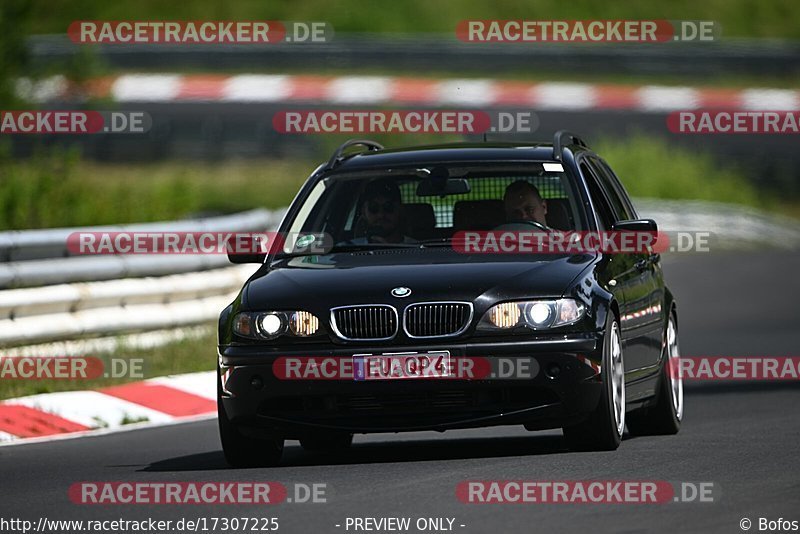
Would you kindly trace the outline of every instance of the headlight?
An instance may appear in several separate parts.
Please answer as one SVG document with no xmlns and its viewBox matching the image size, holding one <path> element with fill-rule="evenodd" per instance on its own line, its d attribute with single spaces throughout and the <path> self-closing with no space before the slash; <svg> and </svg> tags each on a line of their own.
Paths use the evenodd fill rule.
<svg viewBox="0 0 800 534">
<path fill-rule="evenodd" d="M 510 302 L 497 304 L 488 310 L 479 324 L 479 329 L 496 331 L 507 330 L 522 326 L 538 330 L 552 328 L 571 324 L 576 322 L 582 318 L 585 312 L 584 304 L 570 298 L 563 299 Z"/>
<path fill-rule="evenodd" d="M 256 322 L 258 333 L 259 333 L 268 337 L 275 337 L 281 333 L 286 327 L 286 320 L 284 314 L 268 313 L 259 317 L 259 318 Z"/>
<path fill-rule="evenodd" d="M 233 329 L 236 334 L 246 338 L 269 340 L 274 339 L 284 334 L 299 337 L 308 337 L 319 332 L 319 319 L 314 315 L 305 311 L 298 311 L 280 312 L 270 311 L 268 312 L 246 312 L 240 313 L 234 318 Z"/>
</svg>

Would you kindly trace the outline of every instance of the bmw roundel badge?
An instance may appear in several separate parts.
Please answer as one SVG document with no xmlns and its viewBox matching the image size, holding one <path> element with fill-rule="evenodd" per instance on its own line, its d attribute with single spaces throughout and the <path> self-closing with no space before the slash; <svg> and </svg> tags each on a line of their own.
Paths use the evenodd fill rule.
<svg viewBox="0 0 800 534">
<path fill-rule="evenodd" d="M 411 293 L 411 289 L 407 287 L 397 287 L 393 289 L 392 288 L 391 293 L 393 296 L 401 298 L 409 296 Z"/>
</svg>

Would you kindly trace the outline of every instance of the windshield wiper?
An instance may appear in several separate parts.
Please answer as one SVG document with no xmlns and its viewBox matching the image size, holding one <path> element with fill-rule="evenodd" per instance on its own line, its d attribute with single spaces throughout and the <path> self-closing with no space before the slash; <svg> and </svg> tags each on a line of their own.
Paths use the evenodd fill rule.
<svg viewBox="0 0 800 534">
<path fill-rule="evenodd" d="M 344 243 L 342 244 L 338 244 L 332 247 L 327 253 L 355 252 L 362 251 L 377 250 L 403 248 L 419 248 L 419 245 L 415 243 L 372 243 L 354 244 Z"/>
<path fill-rule="evenodd" d="M 451 246 L 453 242 L 453 238 L 449 237 L 442 238 L 438 238 L 422 240 L 417 243 L 417 245 L 427 248 L 430 247 L 444 247 Z"/>
<path fill-rule="evenodd" d="M 404 248 L 420 248 L 418 244 L 404 243 L 365 243 L 359 244 L 341 243 L 327 249 L 308 249 L 299 251 L 287 252 L 282 251 L 275 254 L 275 258 L 278 259 L 307 256 L 366 251 Z"/>
</svg>

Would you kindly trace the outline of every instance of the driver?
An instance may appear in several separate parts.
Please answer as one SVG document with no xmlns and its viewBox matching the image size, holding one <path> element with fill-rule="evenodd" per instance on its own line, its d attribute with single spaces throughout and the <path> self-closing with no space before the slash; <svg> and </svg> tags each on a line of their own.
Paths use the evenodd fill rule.
<svg viewBox="0 0 800 534">
<path fill-rule="evenodd" d="M 376 179 L 367 184 L 362 195 L 361 210 L 361 216 L 366 225 L 366 237 L 353 238 L 350 242 L 354 244 L 377 243 L 414 243 L 413 239 L 404 235 L 402 231 L 401 216 L 402 203 L 400 190 L 395 181 L 387 179 Z"/>
<path fill-rule="evenodd" d="M 512 183 L 506 188 L 503 199 L 506 219 L 508 223 L 529 221 L 538 223 L 547 227 L 546 217 L 547 211 L 547 203 L 541 196 L 537 187 L 525 180 L 519 180 Z"/>
</svg>

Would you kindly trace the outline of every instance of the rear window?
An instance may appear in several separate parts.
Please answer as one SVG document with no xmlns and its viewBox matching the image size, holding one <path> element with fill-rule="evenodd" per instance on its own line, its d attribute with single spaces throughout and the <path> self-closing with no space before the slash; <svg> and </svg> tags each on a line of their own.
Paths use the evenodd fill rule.
<svg viewBox="0 0 800 534">
<path fill-rule="evenodd" d="M 544 200 L 557 200 L 569 203 L 569 196 L 561 175 L 538 175 L 532 176 L 523 174 L 515 176 L 490 176 L 478 178 L 466 178 L 472 191 L 462 195 L 449 195 L 444 198 L 432 197 L 422 199 L 416 195 L 417 184 L 412 182 L 406 183 L 400 187 L 404 204 L 423 202 L 431 204 L 436 220 L 436 227 L 441 228 L 453 227 L 453 210 L 456 203 L 462 201 L 470 201 L 494 199 L 502 200 L 507 187 L 515 181 L 524 180 L 534 185 L 538 190 Z"/>
</svg>

